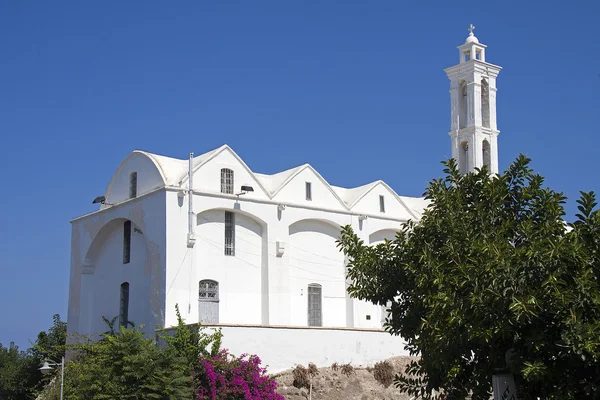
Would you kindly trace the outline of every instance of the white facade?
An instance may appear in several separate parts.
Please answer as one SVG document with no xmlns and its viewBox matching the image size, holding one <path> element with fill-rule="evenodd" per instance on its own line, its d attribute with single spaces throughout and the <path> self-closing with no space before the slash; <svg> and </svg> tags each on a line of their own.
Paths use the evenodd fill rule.
<svg viewBox="0 0 600 400">
<path fill-rule="evenodd" d="M 254 173 L 229 146 L 224 146 L 186 161 L 138 151 L 132 152 L 117 169 L 105 193 L 105 200 L 98 211 L 73 220 L 68 327 L 69 334 L 96 335 L 107 330 L 101 317 L 124 319 L 142 325 L 150 336 L 158 326 L 176 325 L 176 304 L 186 322 L 225 326 L 224 345 L 240 352 L 255 353 L 277 369 L 290 367 L 280 355 L 287 338 L 307 342 L 296 349 L 295 361 L 370 363 L 387 357 L 382 340 L 399 355 L 403 352 L 402 340 L 381 331 L 386 312 L 382 307 L 350 298 L 346 292 L 346 261 L 336 245 L 341 226 L 350 224 L 366 244 L 375 244 L 393 237 L 409 219 L 418 220 L 426 204 L 424 199 L 399 196 L 383 181 L 349 189 L 332 186 L 308 164 L 272 175 Z M 497 170 L 497 134 L 495 118 L 495 98 L 489 102 L 489 127 L 483 127 L 478 110 L 463 129 L 455 117 L 458 88 L 466 82 L 472 98 L 479 98 L 476 90 L 481 79 L 487 79 L 491 93 L 495 92 L 495 77 L 499 68 L 478 59 L 466 61 L 446 70 L 450 76 L 453 109 L 452 144 L 467 142 L 477 148 L 484 137 L 491 146 L 491 169 Z M 483 162 L 475 155 L 469 158 L 469 170 Z M 483 52 L 483 48 L 469 36 L 468 45 Z M 469 100 L 468 109 L 478 108 L 477 101 Z"/>
</svg>

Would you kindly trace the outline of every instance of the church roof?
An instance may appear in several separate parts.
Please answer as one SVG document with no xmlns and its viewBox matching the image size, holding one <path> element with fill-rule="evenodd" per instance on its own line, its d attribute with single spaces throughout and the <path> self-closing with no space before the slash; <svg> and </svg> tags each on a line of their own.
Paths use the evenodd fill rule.
<svg viewBox="0 0 600 400">
<path fill-rule="evenodd" d="M 224 151 L 229 151 L 256 180 L 269 198 L 273 198 L 296 176 L 306 169 L 310 169 L 323 183 L 344 208 L 350 210 L 376 186 L 383 185 L 394 195 L 411 216 L 420 218 L 427 203 L 423 198 L 416 198 L 398 195 L 391 187 L 381 180 L 357 187 L 351 188 L 344 188 L 331 185 L 309 164 L 305 164 L 270 175 L 253 172 L 235 152 L 227 145 L 222 146 L 193 158 L 193 170 L 196 170 Z M 141 155 L 147 157 L 156 167 L 162 178 L 164 186 L 183 187 L 187 181 L 189 164 L 188 159 L 180 159 L 152 153 L 140 150 L 136 150 L 129 155 L 128 159 L 135 155 Z M 127 159 L 120 165 L 122 166 L 126 163 Z"/>
</svg>

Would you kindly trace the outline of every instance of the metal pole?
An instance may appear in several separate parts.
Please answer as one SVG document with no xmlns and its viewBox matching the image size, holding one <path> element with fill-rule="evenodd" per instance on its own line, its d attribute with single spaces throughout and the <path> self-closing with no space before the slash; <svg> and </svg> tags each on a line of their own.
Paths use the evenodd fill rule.
<svg viewBox="0 0 600 400">
<path fill-rule="evenodd" d="M 60 396 L 60 400 L 63 400 L 63 396 L 64 378 L 64 368 L 65 360 L 63 355 L 61 365 L 61 381 Z"/>
</svg>

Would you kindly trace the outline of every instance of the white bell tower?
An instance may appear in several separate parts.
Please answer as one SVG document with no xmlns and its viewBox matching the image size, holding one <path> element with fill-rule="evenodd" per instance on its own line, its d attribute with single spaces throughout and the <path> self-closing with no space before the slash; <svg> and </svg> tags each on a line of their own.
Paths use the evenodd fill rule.
<svg viewBox="0 0 600 400">
<path fill-rule="evenodd" d="M 486 165 L 492 173 L 498 173 L 498 147 L 497 138 L 498 134 L 496 112 L 496 79 L 501 69 L 499 66 L 486 62 L 486 46 L 480 43 L 473 33 L 475 27 L 471 24 L 469 28 L 469 35 L 464 44 L 458 47 L 460 60 L 459 64 L 444 70 L 450 79 L 451 107 L 451 125 L 452 157 L 456 159 L 461 172 L 466 173 Z"/>
</svg>

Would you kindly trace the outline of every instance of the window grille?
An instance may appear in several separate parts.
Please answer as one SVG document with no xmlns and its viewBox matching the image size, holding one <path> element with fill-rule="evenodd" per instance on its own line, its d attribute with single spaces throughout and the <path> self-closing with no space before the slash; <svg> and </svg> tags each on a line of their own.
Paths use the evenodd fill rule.
<svg viewBox="0 0 600 400">
<path fill-rule="evenodd" d="M 132 172 L 130 175 L 129 195 L 130 199 L 138 197 L 137 196 L 137 172 Z"/>
<path fill-rule="evenodd" d="M 309 284 L 308 289 L 308 326 L 322 326 L 322 289 L 321 285 L 317 284 Z"/>
<path fill-rule="evenodd" d="M 306 196 L 306 200 L 311 201 L 312 199 L 312 187 L 311 182 L 306 182 L 305 187 Z"/>
<path fill-rule="evenodd" d="M 218 282 L 211 280 L 201 280 L 199 286 L 199 301 L 219 301 L 219 293 Z"/>
<path fill-rule="evenodd" d="M 120 293 L 120 303 L 119 322 L 120 326 L 126 326 L 128 322 L 129 295 L 129 282 L 125 282 L 121 284 Z"/>
<path fill-rule="evenodd" d="M 233 212 L 225 211 L 225 243 L 224 254 L 228 256 L 235 256 L 235 216 Z"/>
<path fill-rule="evenodd" d="M 379 198 L 380 212 L 384 213 L 385 211 L 385 200 L 383 195 L 380 195 Z"/>
<path fill-rule="evenodd" d="M 221 193 L 232 194 L 234 193 L 234 174 L 233 170 L 225 168 L 221 169 Z"/>
<path fill-rule="evenodd" d="M 127 264 L 130 262 L 131 244 L 131 220 L 130 222 L 129 220 L 124 222 L 124 231 L 123 254 L 123 264 Z"/>
</svg>

